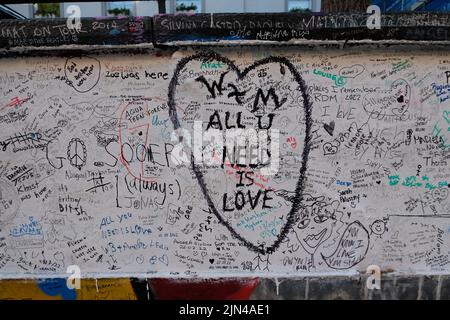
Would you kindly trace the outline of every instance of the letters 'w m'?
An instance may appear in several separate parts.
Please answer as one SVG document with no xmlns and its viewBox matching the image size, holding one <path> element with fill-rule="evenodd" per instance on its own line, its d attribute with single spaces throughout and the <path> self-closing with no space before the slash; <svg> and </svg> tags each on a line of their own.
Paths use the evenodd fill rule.
<svg viewBox="0 0 450 320">
<path fill-rule="evenodd" d="M 223 81 L 225 76 L 228 72 L 229 71 L 222 73 L 220 77 L 219 83 L 218 83 L 214 80 L 211 85 L 208 82 L 205 78 L 204 76 L 201 76 L 195 79 L 195 80 L 204 84 L 209 92 L 212 96 L 214 98 L 216 98 L 216 90 L 218 91 L 218 95 L 222 95 L 222 92 L 224 89 L 222 85 L 223 85 Z"/>
<path fill-rule="evenodd" d="M 287 98 L 283 98 L 280 102 L 275 92 L 274 88 L 270 88 L 267 92 L 267 95 L 264 95 L 263 90 L 259 88 L 256 94 L 256 95 L 253 106 L 252 112 L 256 112 L 258 110 L 258 106 L 260 98 L 265 106 L 267 106 L 268 101 L 270 96 L 271 96 L 275 104 L 275 109 L 273 110 L 277 110 L 280 107 L 286 102 Z"/>
</svg>

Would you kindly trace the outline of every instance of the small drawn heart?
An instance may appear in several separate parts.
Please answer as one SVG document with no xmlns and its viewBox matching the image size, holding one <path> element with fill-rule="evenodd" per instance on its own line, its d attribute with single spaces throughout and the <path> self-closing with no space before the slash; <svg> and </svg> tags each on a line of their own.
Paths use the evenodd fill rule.
<svg viewBox="0 0 450 320">
<path fill-rule="evenodd" d="M 144 257 L 145 256 L 141 255 L 137 257 L 136 256 L 136 261 L 138 264 L 142 264 L 144 261 Z"/>
<path fill-rule="evenodd" d="M 331 121 L 330 124 L 328 124 L 324 123 L 323 126 L 324 128 L 330 136 L 333 136 L 334 131 L 335 127 L 335 122 L 333 121 Z"/>
<path fill-rule="evenodd" d="M 202 251 L 201 254 L 202 257 L 204 257 L 208 254 L 204 251 Z"/>
<path fill-rule="evenodd" d="M 324 156 L 325 155 L 329 155 L 336 154 L 338 150 L 338 148 L 337 147 L 332 145 L 332 144 L 328 142 L 323 145 Z"/>
<path fill-rule="evenodd" d="M 376 183 L 379 184 L 381 183 L 381 180 L 377 180 Z"/>
<path fill-rule="evenodd" d="M 80 93 L 84 93 L 89 91 L 96 86 L 99 81 L 100 77 L 101 66 L 100 61 L 95 58 L 90 57 L 86 56 L 82 56 L 78 57 L 72 57 L 67 59 L 64 68 L 65 75 L 66 79 L 75 90 Z"/>
<path fill-rule="evenodd" d="M 210 264 L 213 264 L 215 260 L 213 259 L 209 259 Z"/>
<path fill-rule="evenodd" d="M 165 254 L 158 258 L 159 261 L 165 265 L 168 266 L 169 262 L 168 260 L 168 256 Z"/>
<path fill-rule="evenodd" d="M 397 100 L 400 105 L 401 106 L 394 106 L 392 109 L 392 113 L 395 115 L 402 115 L 408 111 L 411 93 L 411 90 L 409 84 L 403 79 L 398 79 L 391 84 L 391 90 L 394 95 L 397 96 Z"/>
</svg>

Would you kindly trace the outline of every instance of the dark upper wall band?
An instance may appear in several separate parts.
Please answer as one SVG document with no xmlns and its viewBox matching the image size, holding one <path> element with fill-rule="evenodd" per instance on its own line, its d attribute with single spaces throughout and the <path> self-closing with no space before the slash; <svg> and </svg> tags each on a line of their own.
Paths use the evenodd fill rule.
<svg viewBox="0 0 450 320">
<path fill-rule="evenodd" d="M 252 40 L 264 41 L 315 40 L 376 40 L 448 41 L 450 37 L 450 13 L 402 13 L 381 15 L 381 29 L 370 29 L 366 26 L 370 14 L 362 13 L 349 14 L 291 13 L 259 14 L 243 14 L 159 15 L 152 17 L 114 18 L 81 18 L 82 26 L 80 30 L 72 30 L 67 27 L 67 19 L 0 20 L 0 48 L 7 48 L 29 46 L 91 45 L 116 45 L 152 43 L 158 45 L 181 41 L 193 41 L 204 42 Z"/>
</svg>

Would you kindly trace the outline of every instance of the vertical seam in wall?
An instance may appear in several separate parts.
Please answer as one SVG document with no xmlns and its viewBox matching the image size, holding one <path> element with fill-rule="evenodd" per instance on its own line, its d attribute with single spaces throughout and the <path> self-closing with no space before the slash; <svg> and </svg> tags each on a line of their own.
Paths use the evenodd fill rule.
<svg viewBox="0 0 450 320">
<path fill-rule="evenodd" d="M 391 299 L 395 299 L 397 300 L 398 298 L 398 290 L 399 292 L 397 285 L 397 279 L 399 279 L 395 276 L 394 275 L 393 285 L 394 289 L 393 287 Z M 394 297 L 395 295 L 395 298 Z"/>
<path fill-rule="evenodd" d="M 274 282 L 276 287 L 276 295 L 279 296 L 279 287 L 280 283 L 278 279 L 279 278 L 274 278 Z"/>
<path fill-rule="evenodd" d="M 149 24 L 150 30 L 151 41 L 154 47 L 156 47 L 157 43 L 156 44 L 157 39 L 156 41 L 155 23 L 153 18 L 152 16 L 149 20 Z M 144 25 L 145 27 L 145 24 Z"/>
<path fill-rule="evenodd" d="M 368 279 L 365 280 L 367 281 L 361 280 L 361 285 L 365 286 L 364 287 L 364 300 L 368 300 L 368 288 L 367 283 Z M 363 279 L 362 277 L 361 279 Z"/>
<path fill-rule="evenodd" d="M 442 281 L 441 275 L 439 275 L 438 278 L 438 282 L 436 290 L 436 300 L 440 300 L 441 293 Z"/>
<path fill-rule="evenodd" d="M 305 291 L 305 300 L 308 300 L 309 298 L 309 280 L 310 279 L 306 278 Z"/>
<path fill-rule="evenodd" d="M 421 300 L 421 296 L 423 295 L 421 295 L 423 280 L 423 276 L 422 276 L 420 277 L 419 278 L 418 287 L 418 291 L 417 300 Z"/>
</svg>

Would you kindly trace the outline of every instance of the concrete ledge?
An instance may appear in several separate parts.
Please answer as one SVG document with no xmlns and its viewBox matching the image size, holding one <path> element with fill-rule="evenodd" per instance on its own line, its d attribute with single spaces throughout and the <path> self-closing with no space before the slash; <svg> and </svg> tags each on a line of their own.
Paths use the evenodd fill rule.
<svg viewBox="0 0 450 320">
<path fill-rule="evenodd" d="M 366 26 L 370 15 L 365 13 L 342 13 L 332 14 L 310 13 L 282 13 L 262 14 L 206 14 L 184 15 L 160 15 L 154 17 L 154 36 L 156 43 L 160 44 L 175 41 L 193 41 L 247 40 L 270 41 L 286 41 L 294 39 L 335 40 L 360 40 L 364 39 L 379 40 L 447 40 L 450 29 L 450 15 L 433 13 L 405 13 L 381 15 L 381 29 L 370 29 Z"/>
<path fill-rule="evenodd" d="M 225 14 L 159 15 L 152 17 L 113 18 L 105 17 L 81 19 L 81 30 L 68 29 L 66 19 L 0 20 L 0 48 L 25 47 L 52 47 L 66 45 L 114 45 L 147 44 L 159 45 L 203 43 L 255 41 L 259 43 L 268 43 L 305 40 L 348 41 L 366 40 L 375 41 L 446 41 L 450 40 L 450 13 L 402 13 L 381 15 L 381 29 L 370 29 L 366 26 L 370 14 L 362 13 L 323 14 L 317 13 L 295 13 L 245 14 Z"/>
<path fill-rule="evenodd" d="M 115 18 L 103 17 L 101 18 L 85 18 L 81 19 L 81 29 L 77 30 L 73 29 L 72 30 L 67 27 L 67 19 L 60 18 L 56 19 L 9 20 L 0 20 L 0 47 L 4 48 L 19 47 L 44 47 L 48 46 L 52 47 L 64 45 L 123 45 L 143 43 L 152 43 L 153 39 L 152 27 L 152 18 L 148 17 L 124 18 Z"/>
</svg>

